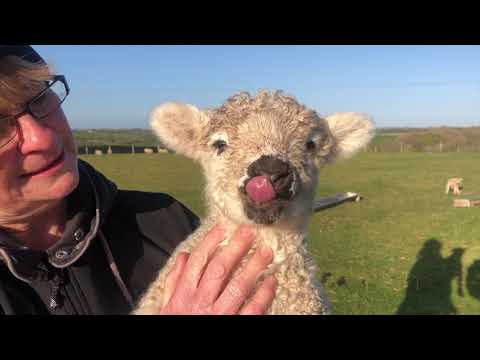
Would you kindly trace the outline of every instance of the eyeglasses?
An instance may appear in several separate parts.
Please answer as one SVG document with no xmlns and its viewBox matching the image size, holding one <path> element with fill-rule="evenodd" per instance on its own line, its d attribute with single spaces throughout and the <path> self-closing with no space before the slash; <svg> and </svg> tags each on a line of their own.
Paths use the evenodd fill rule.
<svg viewBox="0 0 480 360">
<path fill-rule="evenodd" d="M 26 105 L 23 111 L 15 115 L 0 117 L 0 148 L 1 148 L 8 144 L 16 136 L 18 129 L 18 118 L 28 113 L 33 116 L 36 120 L 43 120 L 59 108 L 68 95 L 70 91 L 69 87 L 65 78 L 63 75 L 56 75 L 48 82 L 47 87 L 29 101 Z"/>
</svg>

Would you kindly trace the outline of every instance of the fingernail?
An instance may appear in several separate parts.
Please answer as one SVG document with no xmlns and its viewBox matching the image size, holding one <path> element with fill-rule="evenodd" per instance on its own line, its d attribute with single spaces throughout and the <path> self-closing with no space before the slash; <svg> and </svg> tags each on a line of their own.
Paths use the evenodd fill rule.
<svg viewBox="0 0 480 360">
<path fill-rule="evenodd" d="M 273 252 L 271 248 L 267 246 L 263 245 L 260 248 L 260 254 L 262 257 L 271 261 L 271 259 L 273 256 Z"/>
<path fill-rule="evenodd" d="M 188 253 L 186 252 L 180 252 L 177 256 L 177 261 L 182 258 L 188 255 Z"/>
<path fill-rule="evenodd" d="M 216 225 L 215 225 L 213 229 L 212 229 L 214 233 L 215 234 L 219 236 L 222 236 L 224 233 L 223 227 L 219 224 L 218 224 Z"/>
<path fill-rule="evenodd" d="M 247 226 L 243 226 L 240 230 L 240 234 L 242 237 L 253 238 L 255 235 L 255 230 L 253 227 Z"/>
<path fill-rule="evenodd" d="M 278 284 L 278 282 L 275 276 L 274 275 L 270 275 L 267 279 L 268 282 L 274 286 L 277 286 Z"/>
</svg>

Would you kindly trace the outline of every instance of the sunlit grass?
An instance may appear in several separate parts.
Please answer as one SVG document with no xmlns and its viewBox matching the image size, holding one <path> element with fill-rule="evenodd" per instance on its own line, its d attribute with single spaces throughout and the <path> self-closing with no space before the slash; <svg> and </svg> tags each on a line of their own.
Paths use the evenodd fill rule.
<svg viewBox="0 0 480 360">
<path fill-rule="evenodd" d="M 319 276 L 324 283 L 337 314 L 394 314 L 403 301 L 407 308 L 418 309 L 422 312 L 441 313 L 450 309 L 450 305 L 460 314 L 480 313 L 480 301 L 467 290 L 467 274 L 475 260 L 480 260 L 480 208 L 456 208 L 452 206 L 454 195 L 444 195 L 444 187 L 448 177 L 464 177 L 464 193 L 480 194 L 480 174 L 475 167 L 480 158 L 480 153 L 361 153 L 355 158 L 332 165 L 323 169 L 317 196 L 325 196 L 348 191 L 357 192 L 363 197 L 363 201 L 348 203 L 314 214 L 310 228 L 310 246 L 319 266 Z M 200 215 L 204 213 L 202 194 L 203 181 L 199 166 L 182 157 L 169 154 L 130 154 L 126 155 L 90 156 L 83 157 L 117 183 L 120 188 L 170 193 Z M 438 253 L 428 252 L 415 267 L 418 253 L 429 239 L 436 239 L 441 246 Z M 457 261 L 463 271 L 462 277 L 463 297 L 458 294 L 458 285 L 454 269 Z M 460 259 L 447 259 L 455 248 L 465 249 Z M 417 279 L 406 298 L 409 272 L 414 269 L 411 279 Z M 449 293 L 439 292 L 436 296 L 438 289 L 447 289 Z"/>
</svg>

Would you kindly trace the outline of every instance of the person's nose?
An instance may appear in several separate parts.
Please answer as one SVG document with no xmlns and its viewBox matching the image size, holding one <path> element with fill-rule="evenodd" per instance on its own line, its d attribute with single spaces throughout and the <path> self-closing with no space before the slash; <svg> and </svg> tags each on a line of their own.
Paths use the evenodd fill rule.
<svg viewBox="0 0 480 360">
<path fill-rule="evenodd" d="M 18 132 L 19 142 L 18 146 L 22 154 L 26 154 L 34 152 L 39 152 L 49 150 L 57 145 L 57 135 L 54 130 L 47 125 L 43 119 L 39 121 L 28 113 L 18 118 Z"/>
</svg>

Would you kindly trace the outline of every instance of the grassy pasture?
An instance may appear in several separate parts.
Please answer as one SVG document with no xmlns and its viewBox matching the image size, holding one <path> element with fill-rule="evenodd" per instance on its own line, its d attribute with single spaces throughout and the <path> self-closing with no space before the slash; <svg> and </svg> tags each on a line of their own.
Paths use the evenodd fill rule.
<svg viewBox="0 0 480 360">
<path fill-rule="evenodd" d="M 480 153 L 361 153 L 355 158 L 332 165 L 323 169 L 317 195 L 325 196 L 348 191 L 358 192 L 365 199 L 356 203 L 348 203 L 313 214 L 309 238 L 311 250 L 320 266 L 318 275 L 326 287 L 337 314 L 443 314 L 447 313 L 468 314 L 480 314 L 480 207 L 466 208 L 454 208 L 452 204 L 454 196 L 444 194 L 446 180 L 450 177 L 464 177 L 464 194 L 480 194 L 480 172 L 475 170 L 480 161 Z M 180 156 L 168 154 L 133 154 L 107 156 L 82 156 L 118 184 L 119 188 L 166 192 L 174 196 L 200 215 L 204 212 L 201 190 L 203 182 L 198 165 Z"/>
</svg>

